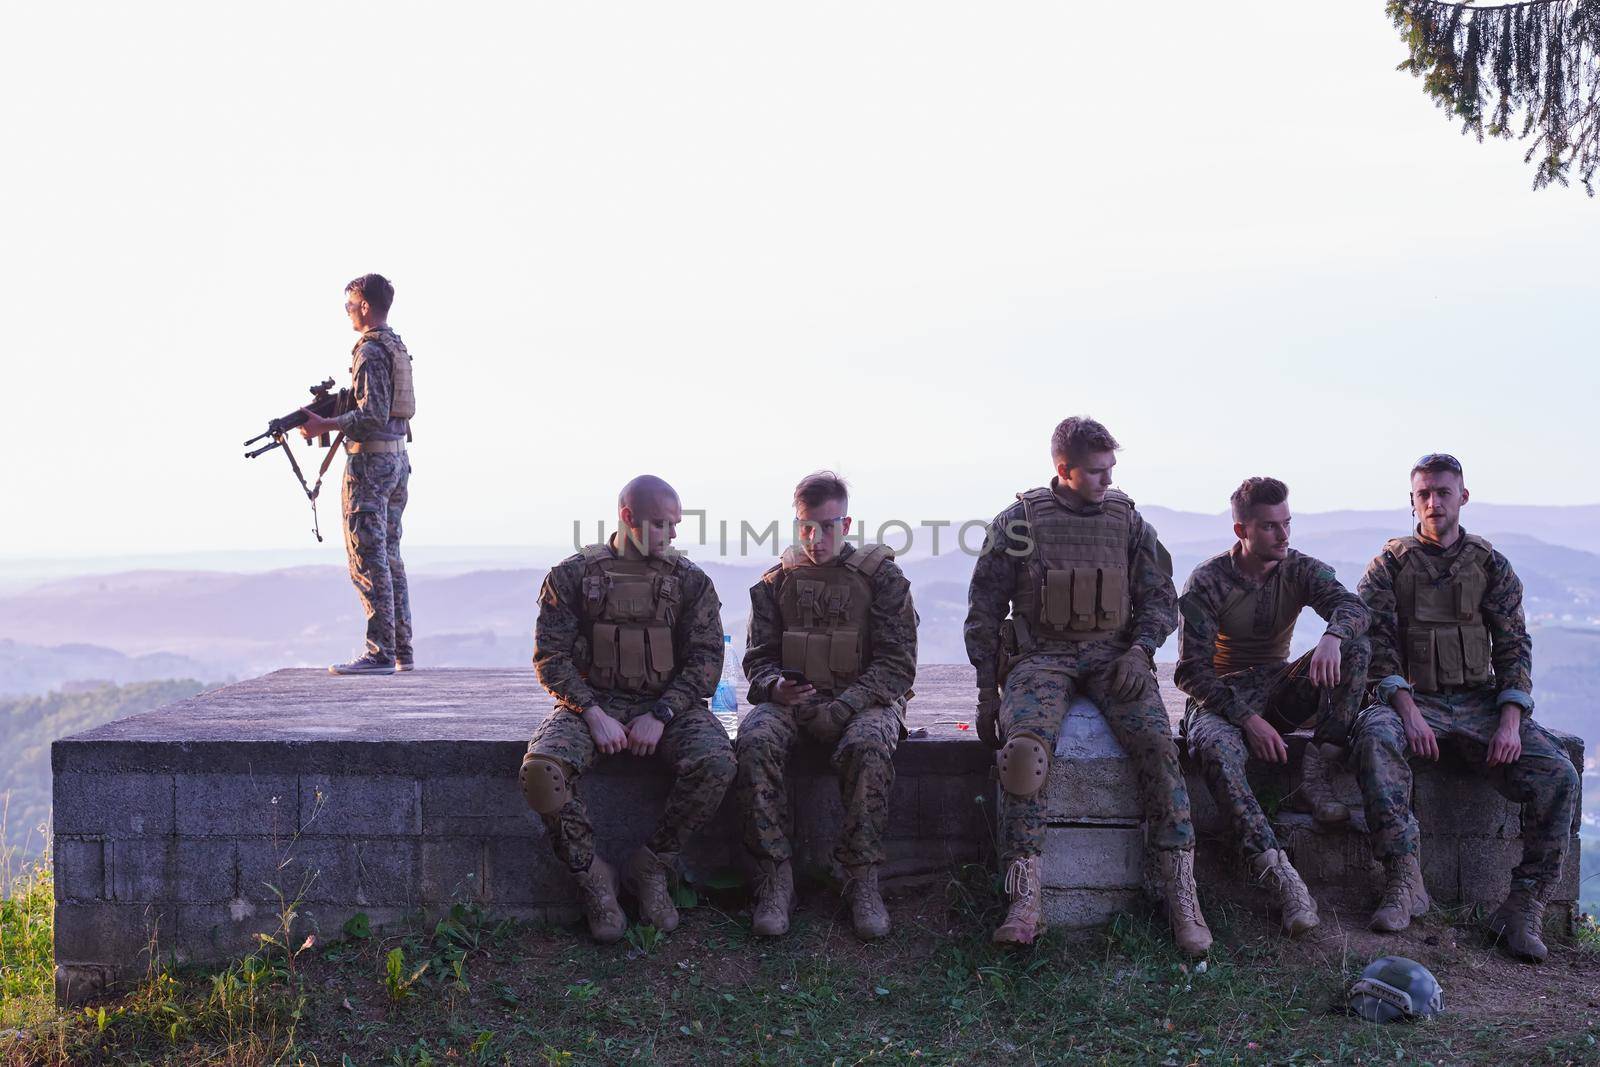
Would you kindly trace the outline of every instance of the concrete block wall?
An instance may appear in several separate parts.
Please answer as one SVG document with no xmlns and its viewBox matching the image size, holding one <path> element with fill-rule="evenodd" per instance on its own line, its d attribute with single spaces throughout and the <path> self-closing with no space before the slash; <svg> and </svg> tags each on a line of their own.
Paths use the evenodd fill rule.
<svg viewBox="0 0 1600 1067">
<path fill-rule="evenodd" d="M 258 934 L 276 932 L 284 899 L 302 901 L 296 930 L 331 938 L 358 911 L 380 927 L 473 898 L 502 915 L 558 921 L 577 918 L 575 886 L 518 793 L 515 776 L 527 739 L 551 705 L 528 671 L 425 671 L 385 678 L 335 678 L 318 671 L 282 671 L 58 741 L 54 746 L 57 992 L 62 1001 L 81 1000 L 144 972 L 153 954 L 180 961 L 218 961 L 254 949 Z M 947 878 L 954 867 L 993 860 L 997 792 L 991 755 L 963 725 L 973 719 L 971 670 L 962 666 L 922 667 L 908 723 L 915 733 L 897 752 L 885 874 L 890 881 Z M 1098 715 L 1081 709 L 1064 723 L 1060 758 L 1053 765 L 1044 872 L 1046 916 L 1056 925 L 1095 927 L 1138 900 L 1147 879 L 1138 796 L 1133 769 Z M 1418 767 L 1416 787 L 1429 889 L 1445 903 L 1498 901 L 1520 847 L 1518 813 L 1475 776 L 1449 765 Z M 1289 768 L 1256 768 L 1252 780 L 1263 797 L 1287 798 L 1276 813 L 1281 837 L 1320 900 L 1366 907 L 1379 887 L 1359 810 L 1352 828 L 1327 834 L 1295 810 L 1298 758 Z M 604 854 L 620 863 L 652 828 L 632 813 L 660 810 L 668 782 L 654 763 L 625 758 L 606 761 L 582 785 Z M 822 752 L 800 753 L 790 773 L 792 837 L 801 871 L 826 869 L 842 817 L 837 785 Z M 1190 771 L 1189 786 L 1201 846 L 1196 866 L 1204 894 L 1264 906 L 1234 851 L 1202 779 Z M 732 796 L 683 857 L 690 877 L 743 860 Z M 1554 912 L 1576 898 L 1576 842 Z M 1174 717 L 1181 704 L 1169 684 L 1162 687 Z M 1360 806 L 1353 781 L 1345 780 L 1347 799 Z M 1581 767 L 1581 742 L 1566 740 Z"/>
</svg>

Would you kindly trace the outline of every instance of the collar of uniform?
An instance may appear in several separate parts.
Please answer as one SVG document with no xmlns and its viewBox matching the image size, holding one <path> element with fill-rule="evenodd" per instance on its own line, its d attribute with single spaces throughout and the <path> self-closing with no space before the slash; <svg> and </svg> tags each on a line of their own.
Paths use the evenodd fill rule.
<svg viewBox="0 0 1600 1067">
<path fill-rule="evenodd" d="M 1084 501 L 1069 489 L 1061 485 L 1059 476 L 1052 476 L 1049 484 L 1053 495 L 1058 503 L 1076 513 L 1095 513 L 1102 509 L 1102 504 Z"/>
<path fill-rule="evenodd" d="M 1458 526 L 1458 535 L 1455 541 L 1448 546 L 1444 546 L 1428 538 L 1423 532 L 1420 524 L 1415 524 L 1414 529 L 1414 537 L 1422 548 L 1431 555 L 1442 557 L 1450 557 L 1456 555 L 1466 543 L 1467 537 L 1467 531 L 1464 526 Z"/>
<path fill-rule="evenodd" d="M 841 564 L 850 554 L 856 551 L 855 545 L 846 542 L 827 564 L 815 564 L 798 544 L 792 545 L 780 556 L 780 561 L 785 570 L 801 567 L 832 566 Z"/>
<path fill-rule="evenodd" d="M 1239 564 L 1243 554 L 1243 543 L 1236 540 L 1227 553 L 1231 567 L 1231 576 L 1244 586 L 1251 588 L 1258 588 L 1266 584 L 1280 569 L 1287 560 L 1279 561 L 1258 580 L 1248 576 Z"/>
<path fill-rule="evenodd" d="M 628 560 L 641 560 L 647 558 L 644 553 L 639 550 L 633 539 L 625 534 L 620 527 L 607 540 L 607 546 L 616 558 Z"/>
</svg>

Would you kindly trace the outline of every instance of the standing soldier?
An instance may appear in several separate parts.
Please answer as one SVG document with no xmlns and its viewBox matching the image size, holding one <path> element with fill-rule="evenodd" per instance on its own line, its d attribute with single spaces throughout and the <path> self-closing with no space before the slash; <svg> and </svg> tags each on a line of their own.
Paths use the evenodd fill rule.
<svg viewBox="0 0 1600 1067">
<path fill-rule="evenodd" d="M 995 519 L 971 580 L 964 641 L 978 680 L 978 733 L 997 753 L 1001 786 L 1006 793 L 1001 844 L 1011 908 L 993 937 L 996 942 L 1028 944 L 1043 928 L 1040 858 L 1044 840 L 1049 764 L 1065 710 L 1079 691 L 1094 703 L 1137 768 L 1144 811 L 1176 943 L 1189 956 L 1203 956 L 1213 940 L 1198 904 L 1193 874 L 1194 837 L 1185 783 L 1153 669 L 1153 655 L 1178 624 L 1170 558 L 1129 497 L 1110 488 L 1118 444 L 1103 425 L 1087 417 L 1072 417 L 1058 424 L 1050 442 L 1056 473 L 1049 486 L 1029 490 Z"/>
<path fill-rule="evenodd" d="M 784 771 L 791 752 L 802 739 L 829 747 L 845 808 L 843 830 L 833 856 L 842 869 L 855 932 L 863 941 L 887 935 L 891 923 L 879 891 L 878 872 L 894 774 L 892 757 L 903 732 L 902 718 L 915 672 L 918 621 L 907 580 L 886 545 L 854 546 L 844 542 L 850 527 L 847 484 L 833 472 L 820 471 L 804 477 L 793 492 L 799 539 L 751 589 L 752 606 L 743 666 L 755 707 L 741 723 L 737 739 L 738 795 L 746 845 L 761 869 L 752 927 L 759 936 L 786 934 L 794 901 L 792 847 L 783 830 L 788 816 Z"/>
<path fill-rule="evenodd" d="M 1256 878 L 1267 885 L 1280 911 L 1282 929 L 1293 937 L 1319 924 L 1317 905 L 1280 845 L 1248 782 L 1245 768 L 1251 756 L 1268 763 L 1287 763 L 1289 753 L 1283 734 L 1312 726 L 1317 734 L 1306 748 L 1303 782 L 1319 822 L 1342 822 L 1349 814 L 1330 793 L 1321 743 L 1343 745 L 1364 696 L 1371 649 L 1365 637 L 1369 615 L 1360 598 L 1341 585 L 1332 567 L 1289 548 L 1291 518 L 1286 484 L 1274 478 L 1247 478 L 1230 497 L 1236 544 L 1199 565 L 1189 577 L 1180 600 L 1180 656 L 1174 680 L 1189 697 L 1183 728 L 1191 754 L 1202 768 L 1218 807 L 1225 813 Z M 1328 623 L 1314 650 L 1290 662 L 1288 657 L 1296 621 L 1308 605 Z"/>
<path fill-rule="evenodd" d="M 1386 862 L 1418 852 L 1419 830 L 1409 804 L 1412 780 L 1404 752 L 1432 761 L 1448 750 L 1485 776 L 1502 795 L 1523 807 L 1523 857 L 1512 871 L 1509 892 L 1488 923 L 1512 955 L 1536 963 L 1548 955 L 1541 934 L 1545 896 L 1558 879 L 1569 838 L 1579 778 L 1571 760 L 1544 729 L 1532 721 L 1531 641 L 1524 622 L 1521 584 L 1506 558 L 1482 538 L 1463 531 L 1459 511 L 1470 499 L 1459 460 L 1444 453 L 1419 458 L 1410 473 L 1410 500 L 1417 523 L 1414 535 L 1391 540 L 1369 566 L 1358 588 L 1371 612 L 1372 667 L 1378 703 L 1361 714 L 1368 730 L 1355 738 L 1355 757 L 1377 852 Z M 1384 904 L 1403 904 L 1408 887 L 1392 885 Z M 1415 892 L 1425 893 L 1417 870 Z"/>
<path fill-rule="evenodd" d="M 306 439 L 335 431 L 341 435 L 348 457 L 342 488 L 342 507 L 349 571 L 367 616 L 366 649 L 360 658 L 328 668 L 334 674 L 389 674 L 413 670 L 412 628 L 407 579 L 400 551 L 402 513 L 407 503 L 410 465 L 405 445 L 410 436 L 409 423 L 416 410 L 411 357 L 400 337 L 386 324 L 394 293 L 392 284 L 380 274 L 365 274 L 346 285 L 344 309 L 360 338 L 353 349 L 352 381 L 343 412 L 329 419 L 307 411 L 308 419 L 300 430 Z"/>
<path fill-rule="evenodd" d="M 736 770 L 727 732 L 706 705 L 720 678 L 724 651 L 719 601 L 708 575 L 670 546 L 682 517 L 678 494 L 660 478 L 643 474 L 626 484 L 619 497 L 618 530 L 605 544 L 589 546 L 549 570 L 540 592 L 533 658 L 540 683 L 553 695 L 557 707 L 537 728 L 521 768 L 521 784 L 529 806 L 542 817 L 556 854 L 575 875 L 591 935 L 603 944 L 617 941 L 624 934 L 625 918 L 618 903 L 616 871 L 596 853 L 593 830 L 577 788 L 579 780 L 601 754 L 656 755 L 672 771 L 673 781 L 663 812 L 652 834 L 627 863 L 627 881 L 647 922 L 663 932 L 675 929 L 679 920 L 668 885 L 683 843 L 714 816 Z"/>
</svg>

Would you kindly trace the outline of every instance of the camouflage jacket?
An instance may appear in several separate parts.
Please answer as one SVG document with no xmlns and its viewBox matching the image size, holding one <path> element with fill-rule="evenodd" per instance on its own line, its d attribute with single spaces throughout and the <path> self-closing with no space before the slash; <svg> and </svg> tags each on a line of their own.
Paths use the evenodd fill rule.
<svg viewBox="0 0 1600 1067">
<path fill-rule="evenodd" d="M 1527 714 L 1532 712 L 1532 641 L 1527 631 L 1522 604 L 1523 586 L 1504 554 L 1493 549 L 1488 565 L 1489 583 L 1481 603 L 1482 616 L 1491 638 L 1491 657 L 1498 704 L 1515 703 Z M 1387 548 L 1372 560 L 1357 588 L 1371 613 L 1372 658 L 1369 677 L 1377 700 L 1387 704 L 1397 689 L 1411 689 L 1403 674 L 1394 581 L 1400 562 Z M 1448 548 L 1440 548 L 1423 541 L 1422 550 L 1437 558 L 1452 561 L 1466 544 L 1464 527 L 1459 538 Z"/>
<path fill-rule="evenodd" d="M 1045 655 L 1068 670 L 1096 669 L 1137 644 L 1152 656 L 1178 626 L 1178 612 L 1170 557 L 1158 539 L 1156 531 L 1135 509 L 1130 537 L 1129 588 L 1133 609 L 1129 625 L 1115 637 L 1091 642 L 1039 640 L 1034 655 Z M 1008 617 L 1019 570 L 1026 565 L 1028 540 L 1018 534 L 1026 529 L 1025 505 L 1019 500 L 995 517 L 989 528 L 983 552 L 976 562 L 969 587 L 969 608 L 963 629 L 968 658 L 975 668 L 978 689 L 996 687 L 997 645 L 1001 623 Z M 1097 515 L 1100 505 L 1071 503 L 1061 498 L 1070 511 Z"/>
<path fill-rule="evenodd" d="M 579 715 L 595 704 L 604 705 L 608 691 L 592 689 L 585 677 L 586 666 L 574 652 L 585 632 L 582 608 L 582 582 L 586 567 L 582 554 L 573 554 L 548 571 L 540 590 L 533 661 L 539 680 L 560 706 Z M 713 695 L 722 673 L 724 646 L 719 600 L 710 578 L 688 558 L 679 553 L 677 575 L 680 581 L 679 610 L 673 622 L 674 659 L 679 668 L 660 698 L 676 713 L 682 713 Z M 615 553 L 616 538 L 613 534 L 610 544 Z"/>
<path fill-rule="evenodd" d="M 1309 606 L 1327 623 L 1326 633 L 1344 642 L 1367 632 L 1370 616 L 1362 600 L 1339 582 L 1333 567 L 1293 549 L 1259 584 L 1242 575 L 1237 566 L 1238 542 L 1229 550 L 1204 561 L 1190 574 L 1180 598 L 1179 658 L 1175 673 L 1175 684 L 1201 708 L 1219 715 L 1238 726 L 1258 710 L 1241 705 L 1223 674 L 1219 677 L 1214 667 L 1219 629 L 1219 617 L 1230 594 L 1236 589 L 1255 589 L 1286 582 L 1288 595 L 1302 608 Z"/>
<path fill-rule="evenodd" d="M 391 418 L 390 413 L 393 401 L 393 387 L 389 357 L 383 348 L 369 340 L 371 333 L 387 333 L 394 342 L 399 342 L 399 336 L 386 326 L 364 333 L 353 350 L 352 386 L 346 399 L 346 410 L 335 418 L 347 439 L 356 442 L 403 439 L 406 433 L 406 420 Z"/>
<path fill-rule="evenodd" d="M 911 689 L 915 677 L 918 617 L 914 607 L 909 582 L 899 566 L 891 559 L 884 561 L 871 577 L 873 592 L 869 635 L 870 659 L 858 679 L 833 697 L 857 711 L 872 705 L 888 705 Z M 769 569 L 751 589 L 751 608 L 742 668 L 750 684 L 749 699 L 753 704 L 769 700 L 772 688 L 779 681 L 783 627 L 777 600 L 777 579 L 782 569 L 782 563 Z M 857 548 L 846 543 L 832 565 L 836 566 Z"/>
</svg>

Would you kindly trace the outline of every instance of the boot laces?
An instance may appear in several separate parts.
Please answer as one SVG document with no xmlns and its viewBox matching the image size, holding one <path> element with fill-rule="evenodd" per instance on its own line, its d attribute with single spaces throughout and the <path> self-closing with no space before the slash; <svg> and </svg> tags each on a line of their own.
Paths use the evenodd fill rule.
<svg viewBox="0 0 1600 1067">
<path fill-rule="evenodd" d="M 1184 878 L 1184 856 L 1190 853 L 1174 853 L 1172 874 L 1168 886 L 1169 896 L 1176 910 L 1186 922 L 1198 924 L 1200 920 L 1197 900 L 1195 896 L 1192 878 Z"/>
<path fill-rule="evenodd" d="M 1270 869 L 1276 878 L 1280 891 L 1297 910 L 1314 910 L 1314 904 L 1307 887 L 1289 862 L 1287 856 L 1280 853 L 1277 862 Z"/>
<path fill-rule="evenodd" d="M 1005 891 L 1012 900 L 1014 907 L 1033 907 L 1035 900 L 1034 880 L 1030 875 L 1034 857 L 1018 857 L 1008 868 L 1005 883 Z"/>
</svg>

